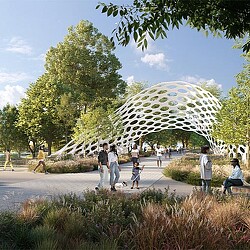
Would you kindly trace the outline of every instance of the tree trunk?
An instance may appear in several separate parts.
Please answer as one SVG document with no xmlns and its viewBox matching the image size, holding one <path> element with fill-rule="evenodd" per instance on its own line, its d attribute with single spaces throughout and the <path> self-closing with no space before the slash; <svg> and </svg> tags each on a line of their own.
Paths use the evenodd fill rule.
<svg viewBox="0 0 250 250">
<path fill-rule="evenodd" d="M 48 156 L 52 155 L 51 154 L 52 142 L 51 140 L 50 140 L 47 141 L 48 147 Z"/>
</svg>

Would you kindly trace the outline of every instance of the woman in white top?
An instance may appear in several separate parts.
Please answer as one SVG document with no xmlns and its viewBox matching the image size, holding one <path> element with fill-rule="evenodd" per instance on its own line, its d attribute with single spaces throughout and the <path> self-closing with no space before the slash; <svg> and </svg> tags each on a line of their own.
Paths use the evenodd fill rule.
<svg viewBox="0 0 250 250">
<path fill-rule="evenodd" d="M 212 163 L 209 156 L 207 155 L 209 151 L 209 146 L 204 146 L 201 148 L 200 165 L 200 173 L 202 185 L 202 191 L 208 193 L 210 190 L 210 185 L 212 177 Z"/>
<path fill-rule="evenodd" d="M 108 159 L 110 170 L 110 179 L 111 191 L 116 191 L 115 186 L 115 185 L 118 181 L 120 177 L 120 175 L 119 171 L 121 171 L 121 169 L 118 163 L 118 156 L 115 144 L 110 147 L 110 152 L 108 154 Z M 115 179 L 114 177 L 115 175 Z"/>
<path fill-rule="evenodd" d="M 232 174 L 224 181 L 223 186 L 224 184 L 224 189 L 223 194 L 225 194 L 227 190 L 229 194 L 230 192 L 231 194 L 231 186 L 243 186 L 243 183 L 244 179 L 242 171 L 240 167 L 239 160 L 236 158 L 234 158 L 230 161 L 233 167 Z"/>
<path fill-rule="evenodd" d="M 134 162 L 135 163 L 139 162 L 139 151 L 136 144 L 134 144 L 132 149 L 131 152 L 131 158 L 132 156 L 131 160 L 134 166 Z"/>
</svg>

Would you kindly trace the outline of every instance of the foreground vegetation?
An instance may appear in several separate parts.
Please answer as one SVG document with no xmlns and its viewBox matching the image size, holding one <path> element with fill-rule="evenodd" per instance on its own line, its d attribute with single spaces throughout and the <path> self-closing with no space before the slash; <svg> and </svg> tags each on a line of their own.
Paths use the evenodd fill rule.
<svg viewBox="0 0 250 250">
<path fill-rule="evenodd" d="M 217 194 L 210 196 L 204 196 L 200 193 L 195 193 L 189 197 L 181 199 L 164 192 L 149 190 L 138 195 L 128 196 L 123 193 L 111 193 L 105 190 L 96 195 L 93 191 L 84 193 L 84 198 L 80 198 L 73 195 L 65 195 L 51 201 L 38 200 L 25 202 L 21 211 L 17 213 L 5 212 L 0 215 L 0 225 L 2 232 L 0 239 L 0 249 L 102 249 L 204 249 L 250 249 L 250 199 L 239 197 L 222 197 Z"/>
<path fill-rule="evenodd" d="M 184 182 L 192 185 L 199 186 L 201 185 L 200 181 L 199 158 L 199 154 L 188 154 L 180 159 L 174 161 L 169 164 L 163 171 L 164 175 L 178 181 Z M 230 161 L 227 157 L 216 155 L 210 155 L 213 165 L 213 176 L 210 184 L 214 187 L 220 187 L 225 179 L 231 174 L 232 167 L 230 165 Z M 248 169 L 247 171 L 245 167 L 242 163 L 241 166 L 244 173 L 245 180 L 250 183 L 250 173 Z"/>
</svg>

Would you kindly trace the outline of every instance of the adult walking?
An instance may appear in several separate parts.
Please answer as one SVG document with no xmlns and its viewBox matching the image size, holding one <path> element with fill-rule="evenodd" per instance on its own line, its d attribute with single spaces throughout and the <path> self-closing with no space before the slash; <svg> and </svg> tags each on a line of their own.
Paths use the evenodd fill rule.
<svg viewBox="0 0 250 250">
<path fill-rule="evenodd" d="M 212 175 L 212 163 L 209 156 L 208 155 L 210 148 L 209 150 L 209 146 L 203 146 L 202 148 L 201 146 L 200 164 L 200 173 L 202 185 L 202 191 L 208 193 L 210 190 Z"/>
<path fill-rule="evenodd" d="M 103 143 L 103 149 L 99 152 L 98 159 L 98 169 L 100 177 L 100 180 L 98 184 L 95 188 L 97 190 L 104 187 L 104 186 L 108 180 L 109 163 L 108 160 L 108 145 L 107 143 Z"/>
<path fill-rule="evenodd" d="M 236 158 L 234 158 L 230 161 L 233 167 L 232 174 L 225 180 L 223 184 L 224 187 L 223 194 L 227 193 L 225 192 L 227 191 L 230 195 L 231 193 L 231 186 L 243 186 L 244 179 L 242 171 L 240 167 L 239 160 Z"/>
<path fill-rule="evenodd" d="M 44 173 L 47 174 L 48 174 L 46 167 L 45 160 L 44 146 L 40 146 L 37 158 L 39 161 L 37 165 L 33 171 L 33 173 L 36 173 L 37 168 L 41 165 L 43 166 Z"/>
<path fill-rule="evenodd" d="M 110 181 L 111 191 L 117 191 L 115 187 L 115 185 L 118 181 L 120 177 L 120 173 L 121 169 L 118 162 L 118 155 L 117 150 L 115 145 L 112 145 L 108 154 L 108 159 L 110 170 Z"/>
<path fill-rule="evenodd" d="M 131 152 L 131 158 L 132 156 L 131 160 L 133 164 L 139 162 L 139 149 L 138 149 L 136 144 L 134 144 L 132 149 Z"/>
<path fill-rule="evenodd" d="M 158 144 L 155 150 L 156 151 L 157 163 L 158 168 L 162 166 L 162 159 L 163 151 L 160 147 Z"/>
<path fill-rule="evenodd" d="M 11 169 L 11 171 L 15 171 L 14 170 L 11 160 L 11 156 L 10 149 L 7 149 L 5 153 L 5 158 L 4 171 L 5 171 L 8 164 L 10 165 Z"/>
</svg>

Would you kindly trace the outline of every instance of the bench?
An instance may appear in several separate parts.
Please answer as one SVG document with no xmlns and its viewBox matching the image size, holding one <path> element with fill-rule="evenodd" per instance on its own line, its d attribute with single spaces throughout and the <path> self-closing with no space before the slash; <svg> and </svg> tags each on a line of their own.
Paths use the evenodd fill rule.
<svg viewBox="0 0 250 250">
<path fill-rule="evenodd" d="M 244 186 L 232 186 L 231 188 L 233 193 L 247 194 L 245 195 L 250 196 L 250 186 L 242 185 Z"/>
</svg>

